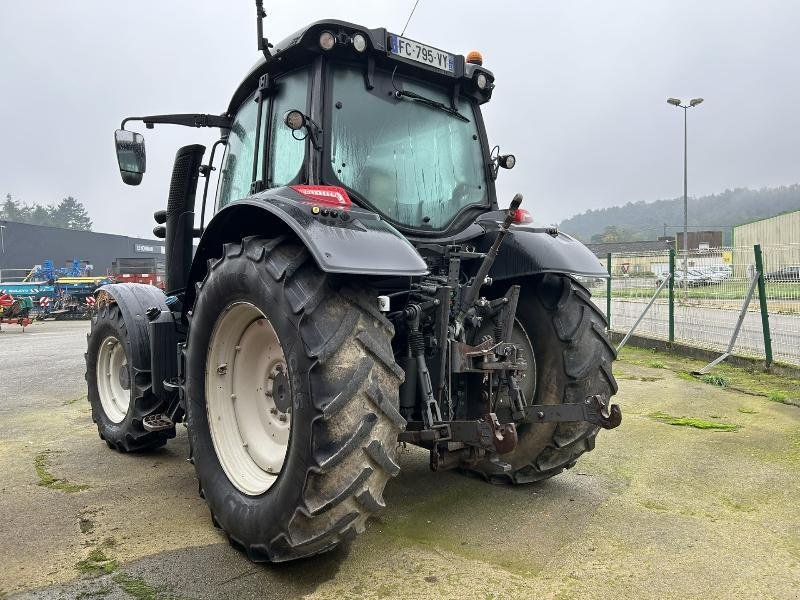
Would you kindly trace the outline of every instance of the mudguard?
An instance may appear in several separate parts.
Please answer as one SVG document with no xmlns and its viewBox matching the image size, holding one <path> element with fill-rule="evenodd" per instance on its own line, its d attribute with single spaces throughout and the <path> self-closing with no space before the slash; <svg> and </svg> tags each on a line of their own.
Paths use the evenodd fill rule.
<svg viewBox="0 0 800 600">
<path fill-rule="evenodd" d="M 582 243 L 569 235 L 552 228 L 539 228 L 513 224 L 499 250 L 498 256 L 490 272 L 490 276 L 495 280 L 500 280 L 542 273 L 560 273 L 570 275 L 604 278 L 608 276 L 607 272 L 596 256 Z M 479 250 L 487 251 L 497 234 L 500 224 L 493 221 L 480 221 L 486 232 L 478 245 Z"/>
<path fill-rule="evenodd" d="M 418 276 L 427 273 L 427 265 L 412 244 L 390 224 L 374 213 L 354 206 L 347 210 L 335 210 L 336 217 L 330 217 L 330 206 L 320 205 L 290 188 L 284 187 L 262 192 L 232 203 L 220 210 L 208 224 L 199 242 L 186 288 L 187 305 L 192 306 L 194 299 L 194 283 L 201 280 L 206 273 L 208 260 L 220 257 L 224 244 L 237 242 L 249 235 L 276 236 L 291 231 L 301 240 L 323 272 L 383 276 Z"/>
<path fill-rule="evenodd" d="M 129 337 L 129 344 L 130 358 L 134 372 L 152 370 L 150 351 L 150 341 L 149 322 L 146 313 L 149 308 L 155 307 L 163 311 L 168 311 L 165 294 L 160 289 L 148 284 L 126 283 L 103 285 L 93 293 L 97 301 L 98 310 L 106 303 L 115 302 L 121 311 Z"/>
</svg>

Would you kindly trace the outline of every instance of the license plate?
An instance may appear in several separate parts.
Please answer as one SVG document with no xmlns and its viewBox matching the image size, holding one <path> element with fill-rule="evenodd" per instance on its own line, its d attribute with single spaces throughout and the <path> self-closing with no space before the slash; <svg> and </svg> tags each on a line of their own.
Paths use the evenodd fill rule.
<svg viewBox="0 0 800 600">
<path fill-rule="evenodd" d="M 389 45 L 390 53 L 402 58 L 431 66 L 450 73 L 454 73 L 455 67 L 454 68 L 455 59 L 454 55 L 400 36 L 389 34 Z"/>
</svg>

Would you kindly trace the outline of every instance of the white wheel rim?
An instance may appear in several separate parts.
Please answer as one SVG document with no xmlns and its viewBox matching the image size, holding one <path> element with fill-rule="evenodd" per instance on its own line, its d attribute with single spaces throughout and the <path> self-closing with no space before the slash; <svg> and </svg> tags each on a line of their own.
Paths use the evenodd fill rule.
<svg viewBox="0 0 800 600">
<path fill-rule="evenodd" d="M 97 379 L 98 391 L 102 407 L 107 418 L 114 423 L 119 423 L 125 419 L 130 403 L 130 378 L 126 353 L 123 344 L 114 336 L 108 336 L 102 342 L 99 349 L 97 363 Z"/>
<path fill-rule="evenodd" d="M 250 302 L 237 302 L 228 306 L 218 320 L 212 333 L 207 357 L 205 383 L 207 414 L 212 442 L 219 461 L 230 482 L 242 493 L 253 496 L 265 493 L 278 477 L 286 456 L 291 428 L 291 393 L 285 356 L 275 330 L 262 312 Z M 276 396 L 287 399 L 276 404 Z M 286 412 L 281 412 L 280 405 L 286 407 Z"/>
</svg>

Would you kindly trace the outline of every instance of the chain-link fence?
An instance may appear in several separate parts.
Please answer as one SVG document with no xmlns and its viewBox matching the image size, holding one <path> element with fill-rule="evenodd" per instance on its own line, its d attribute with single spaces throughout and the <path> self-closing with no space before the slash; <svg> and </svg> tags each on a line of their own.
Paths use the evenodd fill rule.
<svg viewBox="0 0 800 600">
<path fill-rule="evenodd" d="M 610 280 L 596 280 L 591 283 L 594 300 L 610 320 L 612 331 L 625 334 L 642 317 L 635 330 L 637 335 L 676 342 L 722 352 L 726 350 L 742 312 L 742 322 L 732 353 L 800 365 L 800 243 L 783 246 L 710 248 L 682 253 L 669 251 L 609 254 L 603 262 L 610 265 Z M 641 315 L 665 278 L 665 284 L 646 313 Z M 751 287 L 752 294 L 744 309 Z"/>
</svg>

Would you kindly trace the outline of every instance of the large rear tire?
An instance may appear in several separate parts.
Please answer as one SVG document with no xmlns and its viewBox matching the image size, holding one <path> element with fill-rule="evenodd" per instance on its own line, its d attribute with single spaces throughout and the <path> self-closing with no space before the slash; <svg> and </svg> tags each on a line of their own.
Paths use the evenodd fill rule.
<svg viewBox="0 0 800 600">
<path fill-rule="evenodd" d="M 589 292 L 573 279 L 563 275 L 549 274 L 521 282 L 522 290 L 517 312 L 518 319 L 533 348 L 535 359 L 535 380 L 527 383 L 534 388 L 533 404 L 550 404 L 584 402 L 588 396 L 599 395 L 609 398 L 617 392 L 617 385 L 612 373 L 612 365 L 617 353 L 606 337 L 606 318 L 591 300 Z M 580 455 L 593 449 L 599 428 L 586 422 L 518 425 L 518 443 L 515 450 L 499 458 L 512 468 L 504 471 L 496 463 L 486 460 L 470 468 L 494 483 L 529 483 L 549 478 L 573 466 Z"/>
<path fill-rule="evenodd" d="M 382 492 L 389 478 L 397 474 L 397 434 L 406 426 L 397 409 L 399 385 L 404 376 L 391 352 L 392 326 L 375 307 L 375 297 L 366 288 L 320 272 L 306 248 L 293 238 L 266 239 L 253 237 L 224 247 L 222 258 L 211 262 L 193 308 L 187 352 L 187 416 L 193 459 L 200 487 L 216 525 L 223 529 L 232 545 L 244 551 L 251 560 L 279 562 L 325 552 L 362 531 L 369 516 L 384 506 Z M 255 360 L 252 355 L 257 346 L 263 346 L 263 360 Z"/>
</svg>

